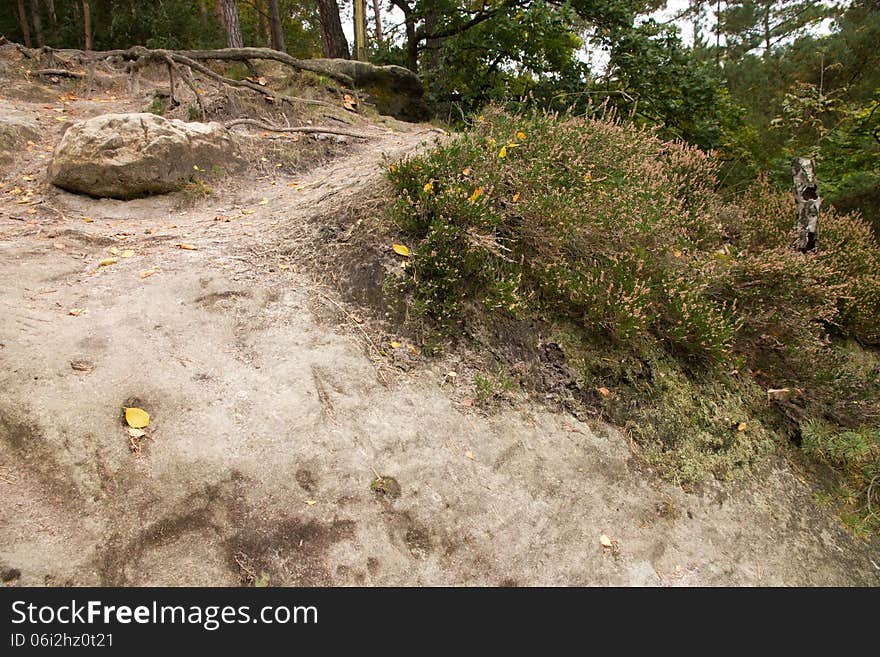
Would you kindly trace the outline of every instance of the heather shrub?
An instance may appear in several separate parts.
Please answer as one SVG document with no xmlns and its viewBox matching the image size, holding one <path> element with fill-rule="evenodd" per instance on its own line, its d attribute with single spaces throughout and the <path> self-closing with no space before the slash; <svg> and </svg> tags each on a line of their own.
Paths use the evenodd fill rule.
<svg viewBox="0 0 880 657">
<path fill-rule="evenodd" d="M 475 304 L 520 316 L 559 317 L 579 322 L 584 329 L 628 344 L 649 334 L 690 359 L 718 361 L 729 356 L 737 324 L 735 304 L 704 295 L 701 282 L 688 274 L 693 259 L 722 242 L 721 227 L 715 216 L 720 205 L 713 189 L 716 164 L 697 148 L 663 141 L 649 131 L 613 122 L 547 114 L 513 116 L 492 108 L 476 122 L 473 129 L 434 151 L 393 165 L 388 174 L 400 194 L 393 215 L 415 246 L 412 267 L 415 304 L 440 324 L 449 327 L 467 320 L 463 311 Z"/>
<path fill-rule="evenodd" d="M 389 213 L 412 255 L 395 289 L 403 290 L 414 315 L 449 336 L 480 334 L 480 328 L 515 322 L 544 327 L 560 347 L 585 398 L 595 398 L 605 416 L 630 429 L 645 460 L 679 483 L 693 483 L 709 473 L 721 478 L 752 463 L 768 450 L 774 428 L 803 435 L 808 453 L 853 477 L 833 446 L 853 438 L 845 432 L 876 425 L 880 416 L 880 366 L 856 364 L 851 352 L 880 341 L 880 247 L 870 228 L 857 217 L 822 211 L 817 252 L 803 254 L 793 249 L 794 202 L 761 180 L 732 203 L 715 193 L 717 164 L 711 155 L 682 144 L 663 141 L 650 131 L 617 122 L 545 113 L 515 115 L 491 107 L 466 131 L 428 152 L 390 165 L 388 177 L 397 192 Z M 830 424 L 830 431 L 790 430 L 791 420 L 803 425 L 817 419 Z M 768 388 L 789 388 L 790 399 L 775 405 L 766 397 Z M 877 453 L 873 448 L 859 457 L 877 467 Z"/>
</svg>

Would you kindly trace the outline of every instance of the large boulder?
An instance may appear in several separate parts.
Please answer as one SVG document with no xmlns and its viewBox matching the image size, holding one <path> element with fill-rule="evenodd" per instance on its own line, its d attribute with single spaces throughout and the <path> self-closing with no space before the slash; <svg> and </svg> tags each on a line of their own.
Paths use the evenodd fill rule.
<svg viewBox="0 0 880 657">
<path fill-rule="evenodd" d="M 48 172 L 50 183 L 69 191 L 97 197 L 128 199 L 154 194 L 175 191 L 201 171 L 212 172 L 217 166 L 227 172 L 238 168 L 242 163 L 229 132 L 219 123 L 191 123 L 169 119 L 148 113 L 102 115 L 70 126 L 56 148 Z"/>
<path fill-rule="evenodd" d="M 322 70 L 329 73 L 347 76 L 359 90 L 366 92 L 369 101 L 375 104 L 379 113 L 392 116 L 403 121 L 423 121 L 430 117 L 429 109 L 423 98 L 424 89 L 419 77 L 409 69 L 394 65 L 380 66 L 361 61 L 342 59 L 308 59 L 311 70 Z"/>
<path fill-rule="evenodd" d="M 36 141 L 40 134 L 40 127 L 32 116 L 15 108 L 10 102 L 0 101 L 0 163 L 4 164 L 10 162 L 18 151 L 25 147 L 28 140 Z"/>
</svg>

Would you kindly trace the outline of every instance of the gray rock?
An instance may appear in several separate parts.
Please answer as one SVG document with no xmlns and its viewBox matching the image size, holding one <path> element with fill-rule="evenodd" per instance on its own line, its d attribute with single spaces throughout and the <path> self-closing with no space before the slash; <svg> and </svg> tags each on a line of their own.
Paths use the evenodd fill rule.
<svg viewBox="0 0 880 657">
<path fill-rule="evenodd" d="M 370 102 L 374 103 L 380 114 L 389 115 L 404 121 L 423 121 L 430 117 L 429 109 L 423 98 L 423 86 L 418 76 L 408 69 L 395 65 L 377 66 L 363 61 L 340 59 L 313 59 L 308 61 L 313 70 L 324 70 L 332 73 L 345 75 L 352 79 L 355 86 L 366 93 Z"/>
<path fill-rule="evenodd" d="M 36 120 L 26 113 L 15 108 L 11 103 L 0 101 L 0 163 L 5 163 L 12 160 L 15 153 L 19 150 L 30 140 L 38 140 L 40 132 L 40 128 Z"/>
<path fill-rule="evenodd" d="M 219 166 L 226 173 L 241 167 L 242 163 L 230 133 L 219 123 L 188 123 L 147 113 L 107 114 L 77 123 L 68 128 L 55 150 L 48 172 L 50 183 L 69 191 L 99 197 L 129 199 L 147 195 L 175 191 L 201 171 L 209 173 Z"/>
</svg>

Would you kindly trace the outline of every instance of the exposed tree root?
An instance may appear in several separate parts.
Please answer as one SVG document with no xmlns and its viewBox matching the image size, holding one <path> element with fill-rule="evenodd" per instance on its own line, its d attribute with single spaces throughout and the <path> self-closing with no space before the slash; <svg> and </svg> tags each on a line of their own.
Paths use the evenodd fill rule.
<svg viewBox="0 0 880 657">
<path fill-rule="evenodd" d="M 195 50 L 181 51 L 161 49 L 153 49 L 137 46 L 127 49 L 100 51 L 86 51 L 71 49 L 58 50 L 45 46 L 38 49 L 31 49 L 18 44 L 13 45 L 28 58 L 46 62 L 47 66 L 55 67 L 74 64 L 85 65 L 105 60 L 119 60 L 129 62 L 129 70 L 136 70 L 149 63 L 166 63 L 169 59 L 179 65 L 184 65 L 216 81 L 230 86 L 247 88 L 272 98 L 284 101 L 312 104 L 328 104 L 320 101 L 283 95 L 248 80 L 236 80 L 218 74 L 199 62 L 206 61 L 238 61 L 250 64 L 254 60 L 273 60 L 294 68 L 324 75 L 352 88 L 355 84 L 350 76 L 336 71 L 319 61 L 296 59 L 285 53 L 267 48 L 232 48 L 212 50 Z"/>
<path fill-rule="evenodd" d="M 299 60 L 283 52 L 267 48 L 232 48 L 212 50 L 193 50 L 181 51 L 162 49 L 149 49 L 138 45 L 128 49 L 101 51 L 87 51 L 71 49 L 54 49 L 47 46 L 37 49 L 28 48 L 19 44 L 12 44 L 26 57 L 48 67 L 33 71 L 33 75 L 54 75 L 80 79 L 88 77 L 91 82 L 95 65 L 126 61 L 126 69 L 132 79 L 132 86 L 136 88 L 138 71 L 148 64 L 163 64 L 168 70 L 172 101 L 175 100 L 175 73 L 194 96 L 204 121 L 207 116 L 206 106 L 193 80 L 192 72 L 196 72 L 219 84 L 234 88 L 244 88 L 259 94 L 271 102 L 283 102 L 334 107 L 333 103 L 281 94 L 250 79 L 238 80 L 221 75 L 202 63 L 206 61 L 240 61 L 250 65 L 253 60 L 268 60 L 277 61 L 293 68 L 325 75 L 349 87 L 355 86 L 351 77 L 326 66 L 321 61 Z M 362 139 L 371 138 L 369 134 L 332 128 L 314 127 L 278 127 L 255 119 L 243 118 L 230 121 L 225 124 L 228 128 L 240 125 L 247 125 L 274 132 L 341 135 Z M 69 69 L 77 65 L 87 67 L 88 74 Z"/>
<path fill-rule="evenodd" d="M 372 135 L 365 133 L 356 132 L 333 128 L 317 127 L 305 126 L 307 127 L 278 127 L 255 119 L 245 118 L 240 118 L 229 121 L 224 124 L 226 128 L 230 128 L 241 125 L 253 126 L 266 131 L 284 133 L 328 134 L 346 136 L 363 139 L 369 139 Z"/>
<path fill-rule="evenodd" d="M 46 69 L 42 69 L 31 71 L 30 74 L 38 76 L 49 76 L 66 77 L 80 79 L 85 77 L 84 73 L 57 68 L 48 68 Z"/>
</svg>

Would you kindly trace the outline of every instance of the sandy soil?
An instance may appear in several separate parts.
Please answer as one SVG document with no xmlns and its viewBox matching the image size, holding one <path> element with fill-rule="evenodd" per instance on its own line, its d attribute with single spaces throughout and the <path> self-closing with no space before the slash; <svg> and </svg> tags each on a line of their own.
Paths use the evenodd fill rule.
<svg viewBox="0 0 880 657">
<path fill-rule="evenodd" d="M 377 368 L 369 345 L 333 290 L 321 285 L 309 265 L 265 248 L 289 235 L 303 235 L 377 184 L 382 164 L 437 137 L 429 127 L 394 123 L 374 126 L 375 137 L 293 181 L 268 167 L 218 185 L 214 194 L 187 207 L 179 195 L 125 202 L 74 197 L 44 183 L 48 152 L 60 136 L 65 121 L 124 107 L 124 101 L 55 103 L 14 101 L 13 106 L 39 120 L 44 136 L 4 170 L 0 195 L 0 570 L 8 583 L 28 585 L 240 585 L 266 573 L 271 585 L 880 585 L 878 546 L 853 543 L 829 509 L 816 506 L 812 489 L 781 457 L 734 484 L 713 484 L 694 494 L 650 481 L 633 467 L 629 442 L 612 427 L 586 424 L 528 401 L 487 416 L 457 403 L 449 362 L 423 362 L 406 372 Z M 126 405 L 141 406 L 153 416 L 139 456 L 133 453 L 121 413 Z M 399 497 L 370 491 L 377 473 L 396 479 Z M 97 266 L 112 248 L 135 251 L 111 266 Z"/>
</svg>

